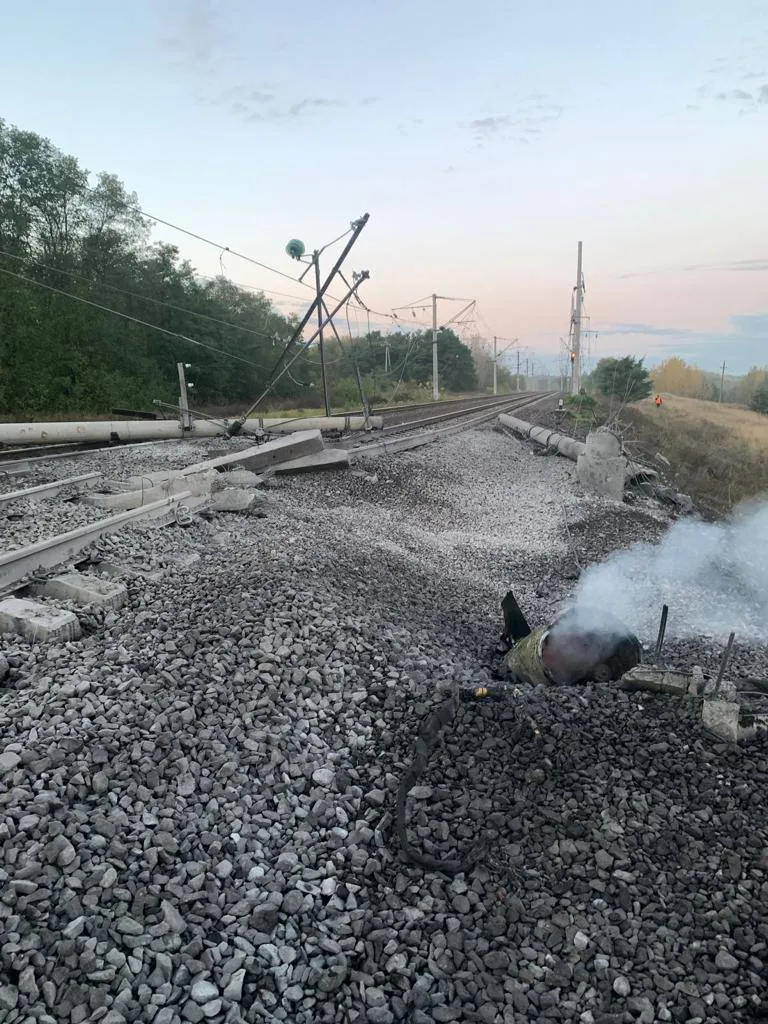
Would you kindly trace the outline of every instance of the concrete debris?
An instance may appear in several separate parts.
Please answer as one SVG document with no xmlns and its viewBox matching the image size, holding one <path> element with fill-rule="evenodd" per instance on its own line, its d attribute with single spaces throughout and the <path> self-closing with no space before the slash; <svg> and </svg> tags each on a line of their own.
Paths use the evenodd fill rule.
<svg viewBox="0 0 768 1024">
<path fill-rule="evenodd" d="M 185 476 L 211 469 L 222 469 L 228 467 L 239 467 L 258 472 L 277 465 L 283 462 L 324 451 L 324 442 L 320 430 L 303 430 L 285 437 L 213 458 L 190 466 L 183 470 Z"/>
<path fill-rule="evenodd" d="M 139 484 L 138 489 L 126 490 L 118 489 L 118 493 L 106 494 L 102 493 L 90 494 L 83 497 L 83 502 L 97 507 L 115 510 L 126 510 L 141 507 L 161 499 L 186 492 L 190 493 L 194 496 L 203 496 L 211 493 L 220 475 L 214 470 L 208 470 L 197 473 L 181 474 L 169 476 L 149 486 Z M 133 482 L 141 478 L 131 478 Z"/>
<path fill-rule="evenodd" d="M 81 633 L 80 624 L 76 615 L 71 612 L 50 607 L 42 603 L 26 599 L 16 598 L 8 598 L 0 602 L 0 633 L 14 633 L 33 641 L 66 641 L 79 639 Z"/>
<path fill-rule="evenodd" d="M 737 700 L 726 697 L 722 699 L 705 699 L 702 706 L 702 723 L 717 735 L 730 742 L 741 743 L 768 734 L 768 714 L 756 714 L 743 707 Z M 724 689 L 721 684 L 721 694 Z"/>
<path fill-rule="evenodd" d="M 42 595 L 66 601 L 72 601 L 80 605 L 99 605 L 117 610 L 123 606 L 127 600 L 127 588 L 121 583 L 83 574 L 79 572 L 73 571 L 56 577 L 34 586 L 33 592 Z"/>
<path fill-rule="evenodd" d="M 183 479 L 184 475 L 181 470 L 167 469 L 162 470 L 149 471 L 144 474 L 131 476 L 125 482 L 126 489 L 131 490 L 137 490 L 162 484 L 170 480 Z"/>
<path fill-rule="evenodd" d="M 605 430 L 588 433 L 584 452 L 577 457 L 577 474 L 580 484 L 592 493 L 618 501 L 623 500 L 627 463 L 626 458 L 621 455 L 621 441 L 612 433 Z"/>
<path fill-rule="evenodd" d="M 621 452 L 621 441 L 605 427 L 589 434 L 585 443 L 505 414 L 499 414 L 498 421 L 500 426 L 576 461 L 579 482 L 588 490 L 597 495 L 620 501 L 623 497 L 624 486 L 628 481 L 653 479 L 658 475 L 655 470 L 630 461 Z"/>
<path fill-rule="evenodd" d="M 264 482 L 264 477 L 249 470 L 243 469 L 235 469 L 221 473 L 217 473 L 217 477 L 213 485 L 213 491 L 221 490 L 226 487 L 236 487 L 255 488 L 260 486 Z"/>
<path fill-rule="evenodd" d="M 349 451 L 344 450 L 328 450 L 305 456 L 276 465 L 272 471 L 276 474 L 297 473 L 331 469 L 343 469 L 348 467 L 350 463 Z"/>
<path fill-rule="evenodd" d="M 702 709 L 702 721 L 705 726 L 722 738 L 732 742 L 738 742 L 741 737 L 740 714 L 740 705 L 735 701 L 711 699 L 704 702 Z"/>
<path fill-rule="evenodd" d="M 695 506 L 692 498 L 688 495 L 677 491 L 673 488 L 667 486 L 657 485 L 651 485 L 650 492 L 657 499 L 673 507 L 682 515 L 691 515 L 695 513 Z"/>
<path fill-rule="evenodd" d="M 213 512 L 247 512 L 264 499 L 253 490 L 248 490 L 240 488 L 227 487 L 219 491 L 213 496 L 209 509 Z"/>
<path fill-rule="evenodd" d="M 648 665 L 640 665 L 627 672 L 621 680 L 621 688 L 628 691 L 642 690 L 674 696 L 685 696 L 689 694 L 691 679 L 690 675 L 668 671 L 664 669 Z"/>
</svg>

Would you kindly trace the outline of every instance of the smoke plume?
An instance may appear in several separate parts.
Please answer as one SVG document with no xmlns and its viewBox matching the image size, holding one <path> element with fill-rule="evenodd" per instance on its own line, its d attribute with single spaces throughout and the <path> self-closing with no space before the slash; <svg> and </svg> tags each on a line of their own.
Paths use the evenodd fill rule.
<svg viewBox="0 0 768 1024">
<path fill-rule="evenodd" d="M 669 604 L 667 636 L 680 638 L 701 635 L 722 638 L 734 630 L 739 640 L 768 641 L 768 502 L 744 504 L 735 511 L 729 521 L 716 524 L 687 520 L 678 521 L 657 545 L 637 544 L 588 569 L 581 578 L 573 602 L 576 608 L 597 607 L 617 616 L 645 642 L 655 638 L 662 604 Z"/>
</svg>

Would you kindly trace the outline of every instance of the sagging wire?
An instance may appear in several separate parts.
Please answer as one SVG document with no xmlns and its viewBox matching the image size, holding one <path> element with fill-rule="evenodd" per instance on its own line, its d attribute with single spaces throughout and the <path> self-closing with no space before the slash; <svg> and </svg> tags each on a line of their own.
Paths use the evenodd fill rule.
<svg viewBox="0 0 768 1024">
<path fill-rule="evenodd" d="M 260 330 L 243 326 L 182 307 L 164 300 L 158 299 L 115 286 L 103 281 L 95 281 L 85 276 L 63 268 L 58 268 L 34 259 L 29 259 L 0 249 L 0 255 L 17 261 L 26 266 L 34 266 L 53 273 L 62 274 L 75 280 L 79 280 L 92 287 L 104 288 L 113 292 L 160 306 L 172 309 L 185 315 L 201 319 L 270 340 L 273 336 Z M 200 278 L 205 281 L 215 281 L 215 279 Z M 239 288 L 245 286 L 235 285 Z"/>
<path fill-rule="evenodd" d="M 112 314 L 150 329 L 217 353 L 229 359 L 233 359 L 260 370 L 265 370 L 266 367 L 243 357 L 182 334 L 142 320 L 138 318 L 36 280 L 0 267 L 0 272 L 9 276 L 90 306 Z"/>
</svg>

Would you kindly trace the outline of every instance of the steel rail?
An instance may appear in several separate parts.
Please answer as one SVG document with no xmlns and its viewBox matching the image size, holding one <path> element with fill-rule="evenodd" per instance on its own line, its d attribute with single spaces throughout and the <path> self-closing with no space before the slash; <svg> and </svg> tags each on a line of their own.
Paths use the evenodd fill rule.
<svg viewBox="0 0 768 1024">
<path fill-rule="evenodd" d="M 41 571 L 49 570 L 72 561 L 80 552 L 103 537 L 138 521 L 166 516 L 170 512 L 183 513 L 185 500 L 192 497 L 191 492 L 185 491 L 171 497 L 162 499 L 140 507 L 122 512 L 96 522 L 16 550 L 12 550 L 0 555 L 0 594 L 16 586 L 28 575 Z"/>
<path fill-rule="evenodd" d="M 54 496 L 68 487 L 72 486 L 80 490 L 93 486 L 100 479 L 100 475 L 97 471 L 44 484 L 37 485 L 29 488 L 4 493 L 0 493 L 0 505 L 19 500 L 30 500 L 35 501 L 40 499 Z"/>
</svg>

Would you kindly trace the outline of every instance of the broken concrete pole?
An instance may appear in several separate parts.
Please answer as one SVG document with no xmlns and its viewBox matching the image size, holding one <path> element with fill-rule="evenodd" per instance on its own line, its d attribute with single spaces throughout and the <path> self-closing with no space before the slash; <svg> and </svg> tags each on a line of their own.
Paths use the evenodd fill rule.
<svg viewBox="0 0 768 1024">
<path fill-rule="evenodd" d="M 188 493 L 197 496 L 210 494 L 218 478 L 218 474 L 214 469 L 203 472 L 170 478 L 154 485 L 140 486 L 137 490 L 124 491 L 114 494 L 89 494 L 82 499 L 85 503 L 98 507 L 120 510 L 138 508 L 164 498 L 183 493 Z"/>
<path fill-rule="evenodd" d="M 609 431 L 602 430 L 595 432 L 590 432 L 587 437 L 584 452 L 577 457 L 577 475 L 580 484 L 592 493 L 619 501 L 623 499 L 627 461 L 621 454 L 621 444 L 619 439 Z"/>
<path fill-rule="evenodd" d="M 320 430 L 304 430 L 279 439 L 214 458 L 188 467 L 182 471 L 185 476 L 211 469 L 224 469 L 228 467 L 238 467 L 247 469 L 257 473 L 284 462 L 322 451 L 325 445 Z"/>
<path fill-rule="evenodd" d="M 183 474 L 181 470 L 165 469 L 167 470 L 150 471 L 139 476 L 132 476 L 126 480 L 125 484 L 126 490 L 137 490 L 162 484 L 170 480 L 179 479 L 183 479 Z"/>
<path fill-rule="evenodd" d="M 70 600 L 79 605 L 96 605 L 118 609 L 127 602 L 127 589 L 123 584 L 74 571 L 53 578 L 35 586 L 32 592 L 62 600 Z"/>
<path fill-rule="evenodd" d="M 381 429 L 383 425 L 383 417 L 374 415 L 368 417 L 367 422 L 362 415 L 347 414 L 327 417 L 310 417 L 294 419 L 266 418 L 250 419 L 246 421 L 246 428 L 252 424 L 256 425 L 272 432 L 292 432 L 311 429 L 343 431 L 359 431 L 367 429 Z"/>
<path fill-rule="evenodd" d="M 0 602 L 0 632 L 16 633 L 33 641 L 44 641 L 53 640 L 66 641 L 79 639 L 81 632 L 79 620 L 72 612 L 52 608 L 42 603 L 26 599 L 8 598 Z"/>
<path fill-rule="evenodd" d="M 543 427 L 535 426 L 527 422 L 506 414 L 499 414 L 498 419 L 499 424 L 522 436 L 548 447 L 553 448 L 562 454 L 574 460 L 586 450 L 584 443 L 575 439 L 562 435 Z"/>
<path fill-rule="evenodd" d="M 349 468 L 350 463 L 350 456 L 346 450 L 327 450 L 321 452 L 285 462 L 275 466 L 271 472 L 278 474 L 308 472 L 321 470 Z"/>
<path fill-rule="evenodd" d="M 587 444 L 545 428 L 539 427 L 505 414 L 499 414 L 497 422 L 502 426 L 525 438 L 532 440 L 578 462 L 584 456 L 590 455 L 592 466 L 584 465 L 578 477 L 583 486 L 602 494 L 622 500 L 624 483 L 640 477 L 653 478 L 657 476 L 656 471 L 627 460 L 620 452 L 620 445 L 616 455 L 605 454 L 614 447 L 611 441 L 601 439 L 606 435 L 614 437 L 609 431 L 601 430 L 595 433 L 600 439 L 593 443 L 588 452 Z M 623 473 L 621 494 L 619 494 L 617 481 L 619 464 Z M 605 464 L 597 468 L 598 462 Z"/>
</svg>

